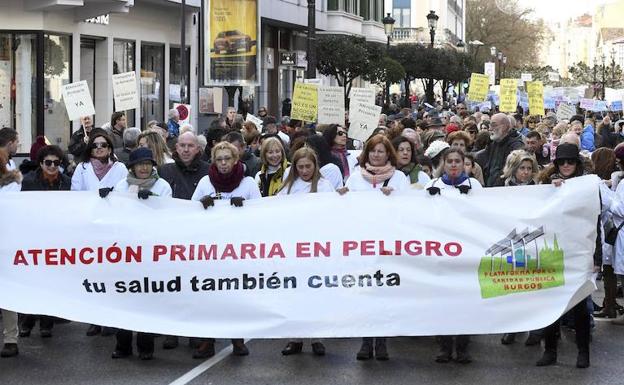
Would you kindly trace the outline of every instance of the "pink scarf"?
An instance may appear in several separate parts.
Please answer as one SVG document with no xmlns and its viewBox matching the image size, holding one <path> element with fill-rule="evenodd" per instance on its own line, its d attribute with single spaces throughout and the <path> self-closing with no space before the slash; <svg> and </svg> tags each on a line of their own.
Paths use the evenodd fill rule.
<svg viewBox="0 0 624 385">
<path fill-rule="evenodd" d="M 390 179 L 393 175 L 395 171 L 395 167 L 388 162 L 383 166 L 372 166 L 367 162 L 364 168 L 361 168 L 361 173 L 364 179 L 373 185 L 373 188 L 376 188 L 377 183 L 381 182 L 382 183 Z"/>
<path fill-rule="evenodd" d="M 347 179 L 350 175 L 350 171 L 348 162 L 347 158 L 347 154 L 346 147 L 342 146 L 333 146 L 331 150 L 331 153 L 337 157 L 341 162 L 342 166 L 344 179 Z"/>
<path fill-rule="evenodd" d="M 99 180 L 101 181 L 110 170 L 112 167 L 114 163 L 111 161 L 109 159 L 107 163 L 103 163 L 103 162 L 96 158 L 91 158 L 90 161 L 92 165 L 94 172 L 98 179 Z"/>
</svg>

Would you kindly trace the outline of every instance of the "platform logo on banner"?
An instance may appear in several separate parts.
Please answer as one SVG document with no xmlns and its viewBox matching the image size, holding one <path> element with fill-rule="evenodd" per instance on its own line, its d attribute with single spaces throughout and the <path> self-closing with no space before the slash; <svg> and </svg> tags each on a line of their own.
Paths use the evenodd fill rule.
<svg viewBox="0 0 624 385">
<path fill-rule="evenodd" d="M 551 246 L 548 242 L 542 226 L 532 231 L 528 229 L 518 233 L 516 229 L 510 232 L 508 236 L 489 247 L 485 252 L 486 256 L 481 259 L 478 272 L 482 298 L 492 298 L 516 293 L 540 290 L 564 285 L 564 252 L 559 246 L 556 233 L 553 237 Z"/>
</svg>

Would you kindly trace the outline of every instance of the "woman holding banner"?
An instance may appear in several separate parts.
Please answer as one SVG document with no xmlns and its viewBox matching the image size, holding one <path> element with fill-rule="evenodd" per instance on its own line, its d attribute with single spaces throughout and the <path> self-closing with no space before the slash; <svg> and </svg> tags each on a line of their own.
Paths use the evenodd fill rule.
<svg viewBox="0 0 624 385">
<path fill-rule="evenodd" d="M 540 176 L 540 183 L 545 184 L 552 184 L 556 187 L 560 187 L 566 180 L 584 175 L 583 161 L 579 153 L 579 148 L 575 144 L 567 143 L 563 143 L 556 147 L 555 159 L 553 165 L 545 169 Z M 576 334 L 576 341 L 578 352 L 576 366 L 578 368 L 586 368 L 590 366 L 589 348 L 590 336 L 590 317 L 586 301 L 582 299 L 571 311 L 574 318 L 574 327 Z M 546 327 L 544 332 L 545 346 L 545 350 L 542 357 L 536 363 L 537 366 L 543 366 L 554 365 L 557 361 L 557 344 L 560 332 L 560 318 L 552 324 Z"/>
<path fill-rule="evenodd" d="M 5 358 L 12 357 L 18 355 L 18 314 L 14 312 L 2 309 L 1 311 L 3 322 L 4 345 L 0 353 L 0 357 Z M 0 195 L 10 192 L 19 192 L 21 188 L 22 176 L 20 172 L 16 170 L 9 171 L 7 168 L 9 161 L 8 153 L 4 149 L 0 149 Z"/>
<path fill-rule="evenodd" d="M 415 160 L 415 146 L 409 139 L 403 136 L 398 136 L 392 140 L 393 146 L 397 153 L 397 166 L 410 180 L 410 184 L 416 184 L 420 188 L 430 181 L 430 179 L 428 175 L 422 171 L 420 165 Z"/>
<path fill-rule="evenodd" d="M 276 195 L 282 187 L 284 178 L 284 172 L 289 165 L 283 145 L 280 139 L 276 137 L 269 137 L 262 141 L 260 153 L 260 158 L 262 163 L 260 171 L 256 174 L 255 179 L 259 187 L 261 193 L 263 197 Z"/>
<path fill-rule="evenodd" d="M 337 190 L 341 195 L 349 191 L 362 191 L 379 190 L 385 195 L 389 195 L 394 191 L 400 191 L 409 188 L 409 180 L 404 173 L 396 169 L 397 165 L 397 157 L 396 152 L 390 141 L 384 135 L 375 135 L 367 141 L 359 159 L 359 167 L 356 167 L 346 183 L 345 187 Z M 384 341 L 384 350 L 385 348 L 385 339 Z"/>
</svg>

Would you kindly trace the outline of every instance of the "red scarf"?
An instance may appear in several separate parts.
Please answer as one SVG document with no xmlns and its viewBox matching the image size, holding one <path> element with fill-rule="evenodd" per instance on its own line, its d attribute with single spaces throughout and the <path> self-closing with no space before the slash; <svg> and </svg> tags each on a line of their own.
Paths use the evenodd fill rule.
<svg viewBox="0 0 624 385">
<path fill-rule="evenodd" d="M 244 166 L 239 160 L 233 167 L 232 171 L 228 174 L 220 174 L 217 167 L 214 163 L 210 165 L 208 173 L 210 181 L 215 188 L 217 193 L 224 192 L 230 193 L 239 186 L 241 182 L 244 177 Z"/>
</svg>

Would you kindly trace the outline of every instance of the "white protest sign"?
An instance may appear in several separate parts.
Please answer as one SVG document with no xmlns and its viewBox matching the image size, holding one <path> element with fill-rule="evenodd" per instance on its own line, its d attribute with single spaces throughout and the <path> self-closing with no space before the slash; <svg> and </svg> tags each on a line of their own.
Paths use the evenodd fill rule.
<svg viewBox="0 0 624 385">
<path fill-rule="evenodd" d="M 522 73 L 521 76 L 521 81 L 524 82 L 531 82 L 533 80 L 532 75 L 531 73 Z"/>
<path fill-rule="evenodd" d="M 556 82 L 560 80 L 560 76 L 558 72 L 549 72 L 548 75 L 550 81 L 552 81 Z"/>
<path fill-rule="evenodd" d="M 345 125 L 345 112 L 344 91 L 343 87 L 337 86 L 318 86 L 318 124 L 334 124 Z"/>
<path fill-rule="evenodd" d="M 112 75 L 113 93 L 115 104 L 115 111 L 124 111 L 139 108 L 139 99 L 137 81 L 135 72 L 132 71 L 124 73 Z"/>
<path fill-rule="evenodd" d="M 94 104 L 89 91 L 87 80 L 81 80 L 83 81 L 76 82 L 61 86 L 61 92 L 66 108 L 69 120 L 77 120 L 83 116 L 91 116 L 95 114 Z"/>
<path fill-rule="evenodd" d="M 257 117 L 252 114 L 248 113 L 246 116 L 246 122 L 250 122 L 254 124 L 256 124 L 255 125 L 259 131 L 261 131 L 263 126 L 263 120 Z"/>
<path fill-rule="evenodd" d="M 590 280 L 600 207 L 597 176 L 570 178 L 559 189 L 551 185 L 509 187 L 502 189 L 472 189 L 467 196 L 456 189 L 442 189 L 441 195 L 431 196 L 427 191 L 408 189 L 383 198 L 379 191 L 351 192 L 342 196 L 332 192 L 246 200 L 244 209 L 231 207 L 229 200 L 218 200 L 206 211 L 199 202 L 157 197 L 141 200 L 134 195 L 114 191 L 104 200 L 95 192 L 27 192 L 5 193 L 0 200 L 0 211 L 12 224 L 4 227 L 0 251 L 0 308 L 22 313 L 50 315 L 81 322 L 158 334 L 224 338 L 283 338 L 487 334 L 536 330 L 551 324 L 567 310 L 583 300 L 596 288 Z M 271 226 L 258 226 L 252 231 L 231 231 L 267 217 L 270 212 Z M 315 228 L 313 241 L 299 229 Z M 526 210 L 537 202 L 549 202 L 536 210 Z M 459 316 L 449 317 L 450 308 Z"/>
<path fill-rule="evenodd" d="M 367 104 L 375 104 L 375 90 L 372 88 L 361 88 L 353 87 L 350 91 L 349 98 L 351 103 L 357 101 Z"/>
<path fill-rule="evenodd" d="M 556 112 L 557 119 L 558 121 L 565 120 L 569 120 L 572 116 L 576 114 L 576 107 L 572 105 L 561 103 L 558 108 Z"/>
<path fill-rule="evenodd" d="M 493 62 L 485 62 L 484 65 L 484 74 L 488 76 L 489 81 L 489 85 L 495 85 L 495 78 L 496 74 L 495 63 Z"/>
<path fill-rule="evenodd" d="M 360 101 L 351 101 L 349 111 L 349 120 L 350 124 L 347 137 L 365 142 L 369 138 L 377 127 L 379 122 L 379 117 L 381 113 L 381 106 L 377 106 L 374 104 L 368 103 L 364 103 Z"/>
<path fill-rule="evenodd" d="M 580 108 L 588 110 L 593 110 L 594 106 L 594 99 L 587 98 L 584 98 L 580 99 Z"/>
</svg>

